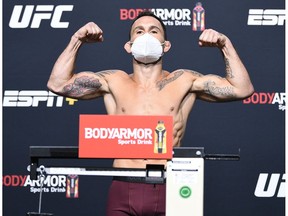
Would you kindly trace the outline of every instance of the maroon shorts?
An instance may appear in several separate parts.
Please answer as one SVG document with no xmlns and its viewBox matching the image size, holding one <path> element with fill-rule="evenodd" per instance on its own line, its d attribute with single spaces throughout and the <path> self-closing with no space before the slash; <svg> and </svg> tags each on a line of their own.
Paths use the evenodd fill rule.
<svg viewBox="0 0 288 216">
<path fill-rule="evenodd" d="M 107 212 L 106 216 L 165 216 L 165 206 L 166 188 L 166 184 L 151 184 L 143 183 L 127 182 L 123 181 L 113 180 L 109 192 L 108 199 Z"/>
</svg>

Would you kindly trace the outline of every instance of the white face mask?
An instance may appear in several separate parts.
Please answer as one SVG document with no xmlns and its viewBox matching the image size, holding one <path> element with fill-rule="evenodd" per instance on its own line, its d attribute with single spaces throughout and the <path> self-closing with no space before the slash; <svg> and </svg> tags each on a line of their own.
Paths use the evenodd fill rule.
<svg viewBox="0 0 288 216">
<path fill-rule="evenodd" d="M 135 42 L 131 42 L 132 44 L 131 50 L 132 54 L 136 60 L 142 63 L 147 64 L 155 62 L 159 60 L 163 54 L 163 48 L 162 46 L 164 43 L 161 44 L 159 40 L 152 36 L 148 33 L 145 33 L 145 34 L 138 37 L 133 41 Z"/>
</svg>

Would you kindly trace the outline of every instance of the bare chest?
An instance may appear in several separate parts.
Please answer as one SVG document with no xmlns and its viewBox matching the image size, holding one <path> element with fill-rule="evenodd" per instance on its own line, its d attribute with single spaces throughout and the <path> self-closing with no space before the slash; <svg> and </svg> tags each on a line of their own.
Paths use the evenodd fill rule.
<svg viewBox="0 0 288 216">
<path fill-rule="evenodd" d="M 155 88 L 148 89 L 138 88 L 133 88 L 126 91 L 125 94 L 119 94 L 116 98 L 116 104 L 117 114 L 138 115 L 173 115 L 174 112 L 179 109 L 181 101 L 179 95 L 168 90 L 164 91 L 160 91 Z"/>
</svg>

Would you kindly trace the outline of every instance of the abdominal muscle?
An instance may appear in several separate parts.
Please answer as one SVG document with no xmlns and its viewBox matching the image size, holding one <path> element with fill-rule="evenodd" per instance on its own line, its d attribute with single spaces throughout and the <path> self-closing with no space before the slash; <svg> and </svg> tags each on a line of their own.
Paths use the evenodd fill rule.
<svg viewBox="0 0 288 216">
<path fill-rule="evenodd" d="M 116 104 L 114 97 L 108 97 L 109 95 L 106 96 L 105 104 L 109 114 L 118 114 L 125 115 L 129 113 L 129 115 L 173 115 L 173 146 L 180 146 L 181 139 L 183 138 L 186 125 L 187 118 L 196 98 L 194 94 L 190 94 L 185 96 L 180 102 L 176 99 L 180 96 L 173 98 L 173 92 L 169 91 L 164 94 L 159 96 L 157 91 L 150 95 L 151 94 L 141 92 L 141 95 L 135 93 L 138 89 L 133 89 L 129 91 L 132 94 L 128 97 L 133 99 L 130 100 L 135 102 L 134 106 L 130 104 L 125 100 L 120 100 L 126 102 L 121 104 Z M 119 168 L 146 168 L 147 163 L 148 164 L 165 165 L 166 167 L 167 160 L 159 159 L 115 159 L 112 167 Z M 159 104 L 159 98 L 164 98 L 163 100 L 167 98 L 169 94 L 170 101 L 161 104 L 157 106 L 155 105 Z M 146 99 L 137 102 L 138 98 L 142 98 L 145 96 Z M 175 103 L 171 103 L 171 101 L 176 101 Z M 168 104 L 166 105 L 163 108 L 163 104 Z M 137 106 L 135 104 L 141 104 Z M 143 110 L 140 113 L 139 110 Z"/>
<path fill-rule="evenodd" d="M 118 168 L 146 168 L 147 163 L 148 164 L 163 165 L 166 167 L 167 160 L 159 159 L 115 159 L 113 165 L 113 167 Z M 179 127 L 177 123 L 176 125 L 174 121 L 174 141 L 173 146 L 180 146 L 180 143 L 181 137 L 178 137 L 179 135 L 182 136 L 183 134 L 183 127 L 178 128 Z M 184 125 L 182 124 L 180 124 L 180 125 Z M 176 132 L 175 130 L 177 128 Z M 176 127 L 175 129 L 175 125 Z"/>
<path fill-rule="evenodd" d="M 148 164 L 163 165 L 166 167 L 167 160 L 159 159 L 115 159 L 113 165 L 113 167 L 118 168 L 146 168 L 147 163 Z M 180 142 L 184 134 L 187 116 L 184 117 L 182 112 L 179 112 L 175 115 L 174 113 L 173 118 L 174 121 L 173 126 L 173 147 L 178 147 L 180 146 Z"/>
<path fill-rule="evenodd" d="M 113 165 L 113 167 L 118 168 L 146 168 L 147 163 L 148 164 L 163 165 L 166 167 L 167 160 L 159 159 L 115 159 Z M 181 120 L 180 122 L 174 119 L 173 146 L 180 146 L 180 141 L 184 133 L 184 122 Z"/>
</svg>

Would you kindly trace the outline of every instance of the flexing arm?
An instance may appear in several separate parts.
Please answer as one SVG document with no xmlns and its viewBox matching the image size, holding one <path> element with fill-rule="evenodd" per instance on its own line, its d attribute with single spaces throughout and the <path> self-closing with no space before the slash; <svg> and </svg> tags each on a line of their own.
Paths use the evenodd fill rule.
<svg viewBox="0 0 288 216">
<path fill-rule="evenodd" d="M 247 71 L 228 37 L 215 31 L 210 29 L 204 31 L 199 38 L 199 45 L 203 47 L 206 46 L 214 47 L 218 47 L 222 51 L 224 59 L 226 66 L 226 74 L 225 78 L 214 75 L 199 76 L 194 82 L 192 89 L 192 91 L 196 91 L 198 93 L 198 97 L 205 100 L 214 101 L 236 100 L 243 99 L 250 96 L 254 91 L 254 89 Z"/>
<path fill-rule="evenodd" d="M 106 76 L 110 75 L 114 71 L 104 71 L 97 73 L 87 72 L 83 72 L 75 74 L 74 72 L 77 55 L 80 48 L 83 43 L 103 42 L 103 33 L 101 29 L 94 23 L 90 22 L 81 28 L 72 36 L 70 41 L 68 45 L 58 58 L 53 68 L 47 85 L 50 90 L 58 94 L 74 98 L 78 98 L 87 99 L 95 97 L 102 95 L 106 91 L 108 91 L 108 88 L 106 80 Z"/>
</svg>

